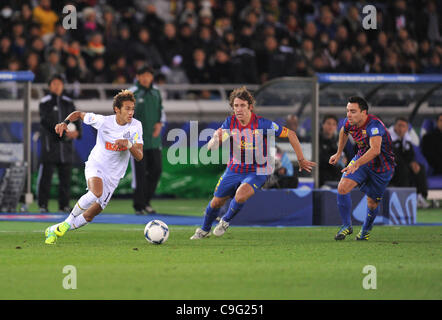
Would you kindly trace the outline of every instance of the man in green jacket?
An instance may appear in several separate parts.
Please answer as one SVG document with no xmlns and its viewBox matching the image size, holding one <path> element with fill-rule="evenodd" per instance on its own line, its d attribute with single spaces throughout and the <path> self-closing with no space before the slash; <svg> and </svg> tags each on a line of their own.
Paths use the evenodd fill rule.
<svg viewBox="0 0 442 320">
<path fill-rule="evenodd" d="M 150 201 L 154 194 L 162 172 L 161 134 L 162 124 L 165 120 L 160 91 L 153 87 L 154 70 L 149 66 L 142 66 L 137 70 L 136 75 L 137 81 L 135 86 L 129 89 L 134 93 L 136 101 L 134 118 L 138 120 L 142 123 L 143 131 L 143 150 L 144 156 L 142 161 L 131 161 L 133 174 L 132 185 L 134 189 L 133 206 L 137 215 L 155 213 L 155 211 L 151 206 Z"/>
</svg>

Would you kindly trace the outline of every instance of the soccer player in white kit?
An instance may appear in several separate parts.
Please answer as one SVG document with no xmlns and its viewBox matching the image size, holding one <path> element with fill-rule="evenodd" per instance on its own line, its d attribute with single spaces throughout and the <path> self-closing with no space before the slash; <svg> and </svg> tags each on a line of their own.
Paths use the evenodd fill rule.
<svg viewBox="0 0 442 320">
<path fill-rule="evenodd" d="M 124 177 L 131 154 L 139 162 L 143 157 L 143 143 L 141 122 L 133 118 L 135 107 L 135 98 L 132 92 L 128 90 L 123 90 L 114 97 L 113 104 L 114 115 L 106 116 L 78 111 L 73 112 L 62 122 L 55 126 L 55 131 L 61 137 L 68 127 L 68 123 L 81 119 L 86 124 L 93 126 L 97 131 L 96 144 L 92 150 L 85 165 L 85 174 L 88 192 L 80 198 L 65 221 L 49 227 L 45 230 L 45 244 L 55 244 L 58 237 L 62 236 L 69 230 L 77 229 L 87 224 L 106 207 L 120 179 Z"/>
</svg>

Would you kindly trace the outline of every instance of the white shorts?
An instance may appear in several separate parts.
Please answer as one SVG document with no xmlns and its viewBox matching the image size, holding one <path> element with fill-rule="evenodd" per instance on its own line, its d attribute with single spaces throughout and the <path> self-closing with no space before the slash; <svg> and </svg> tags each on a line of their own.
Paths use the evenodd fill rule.
<svg viewBox="0 0 442 320">
<path fill-rule="evenodd" d="M 111 198 L 114 191 L 118 185 L 118 182 L 115 182 L 106 177 L 103 170 L 99 167 L 95 165 L 88 164 L 86 161 L 85 170 L 85 177 L 87 182 L 89 178 L 98 177 L 102 180 L 103 184 L 103 190 L 102 194 L 100 198 L 98 198 L 97 202 L 101 207 L 103 209 L 106 207 Z"/>
</svg>

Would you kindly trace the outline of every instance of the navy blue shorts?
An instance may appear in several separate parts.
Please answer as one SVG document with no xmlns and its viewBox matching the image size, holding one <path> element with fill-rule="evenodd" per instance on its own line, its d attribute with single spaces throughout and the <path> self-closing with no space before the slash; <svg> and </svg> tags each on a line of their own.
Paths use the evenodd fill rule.
<svg viewBox="0 0 442 320">
<path fill-rule="evenodd" d="M 356 181 L 359 185 L 360 190 L 364 193 L 369 197 L 378 202 L 382 200 L 383 195 L 388 185 L 394 174 L 394 170 L 389 170 L 382 173 L 378 173 L 369 168 L 367 164 L 359 167 L 355 172 L 351 174 L 343 173 L 342 178 L 347 178 Z M 350 164 L 358 159 L 360 157 L 355 156 L 350 163 Z"/>
<path fill-rule="evenodd" d="M 223 175 L 220 178 L 215 188 L 214 196 L 220 198 L 228 196 L 233 197 L 235 194 L 237 188 L 243 183 L 247 183 L 253 188 L 255 192 L 262 187 L 262 185 L 266 182 L 268 175 L 257 175 L 256 172 L 246 173 L 236 173 L 232 171 L 227 168 Z"/>
</svg>

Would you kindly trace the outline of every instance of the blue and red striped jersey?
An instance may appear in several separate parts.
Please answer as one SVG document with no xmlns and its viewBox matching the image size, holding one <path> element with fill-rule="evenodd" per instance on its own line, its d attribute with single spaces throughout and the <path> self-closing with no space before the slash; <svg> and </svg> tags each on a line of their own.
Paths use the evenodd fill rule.
<svg viewBox="0 0 442 320">
<path fill-rule="evenodd" d="M 267 140 L 268 130 L 273 130 L 275 137 L 287 137 L 287 128 L 281 126 L 270 120 L 263 118 L 253 113 L 247 126 L 242 126 L 235 115 L 229 116 L 223 123 L 221 127 L 223 131 L 228 133 L 230 137 L 230 159 L 227 166 L 230 170 L 239 173 L 246 173 L 259 171 L 263 172 L 264 167 L 267 172 L 266 174 L 271 174 L 274 170 L 268 166 L 268 161 L 264 161 L 267 157 Z"/>
<path fill-rule="evenodd" d="M 360 128 L 355 125 L 350 125 L 347 118 L 345 119 L 343 128 L 346 135 L 350 134 L 358 147 L 358 151 L 357 156 L 360 157 L 367 152 L 370 147 L 369 139 L 374 136 L 382 136 L 381 152 L 378 156 L 369 162 L 367 164 L 369 168 L 378 173 L 393 170 L 395 166 L 395 162 L 391 137 L 388 130 L 380 119 L 373 115 L 368 114 L 367 120 Z"/>
</svg>

